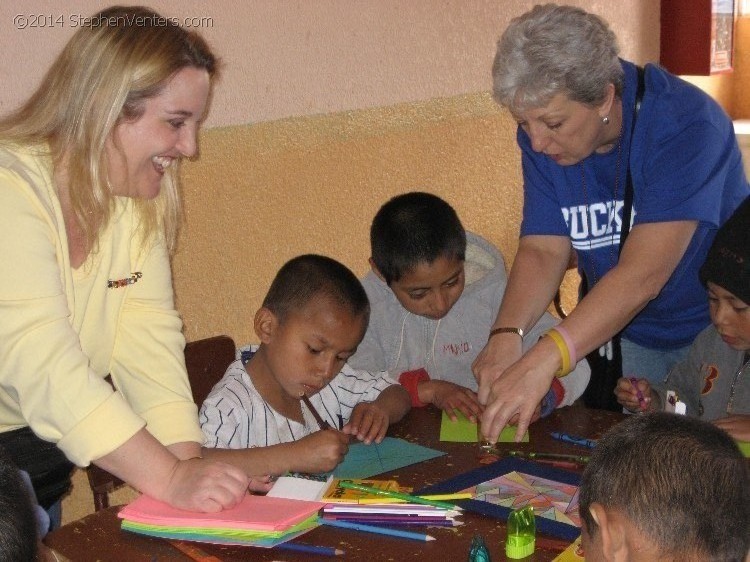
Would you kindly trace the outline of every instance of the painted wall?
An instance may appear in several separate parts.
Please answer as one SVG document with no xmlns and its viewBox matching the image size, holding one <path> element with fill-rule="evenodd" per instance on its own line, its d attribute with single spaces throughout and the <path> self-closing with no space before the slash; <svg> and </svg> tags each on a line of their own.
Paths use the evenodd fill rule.
<svg viewBox="0 0 750 562">
<path fill-rule="evenodd" d="M 509 19 L 529 9 L 535 2 L 524 0 L 219 0 L 213 2 L 153 0 L 141 2 L 186 24 L 196 25 L 225 63 L 223 77 L 217 88 L 207 126 L 260 122 L 289 117 L 387 105 L 490 90 L 490 68 L 496 41 Z M 62 8 L 57 0 L 6 0 L 0 4 L 0 74 L 4 78 L 0 96 L 0 114 L 9 111 L 29 95 L 59 50 L 86 18 L 111 3 L 98 0 L 67 0 Z M 648 0 L 579 0 L 568 2 L 604 16 L 618 33 L 624 57 L 640 62 L 657 60 L 659 45 L 659 3 Z"/>
</svg>

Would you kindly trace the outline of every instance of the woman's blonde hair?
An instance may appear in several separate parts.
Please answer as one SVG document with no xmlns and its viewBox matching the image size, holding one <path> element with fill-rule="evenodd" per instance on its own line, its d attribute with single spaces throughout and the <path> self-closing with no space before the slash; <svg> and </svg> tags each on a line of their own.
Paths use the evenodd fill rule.
<svg viewBox="0 0 750 562">
<path fill-rule="evenodd" d="M 204 40 L 196 33 L 184 30 L 174 19 L 164 17 L 147 8 L 114 6 L 98 13 L 85 21 L 54 62 L 34 94 L 16 111 L 0 122 L 0 138 L 5 142 L 47 146 L 55 169 L 64 161 L 72 208 L 88 247 L 96 250 L 99 234 L 109 223 L 114 197 L 109 186 L 105 142 L 119 122 L 137 119 L 143 114 L 145 100 L 157 96 L 176 73 L 187 67 L 203 68 L 213 77 L 218 63 Z M 144 241 L 149 241 L 162 230 L 169 248 L 173 251 L 180 218 L 180 205 L 176 166 L 166 170 L 159 196 L 152 200 L 135 199 Z"/>
</svg>

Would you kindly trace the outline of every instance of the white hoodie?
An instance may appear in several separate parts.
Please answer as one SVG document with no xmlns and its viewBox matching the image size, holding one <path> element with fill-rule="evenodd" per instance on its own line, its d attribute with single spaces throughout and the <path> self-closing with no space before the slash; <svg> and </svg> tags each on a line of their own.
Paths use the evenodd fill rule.
<svg viewBox="0 0 750 562">
<path fill-rule="evenodd" d="M 503 297 L 507 279 L 503 257 L 493 245 L 478 235 L 468 232 L 465 266 L 465 287 L 463 293 L 446 316 L 438 321 L 408 312 L 398 301 L 390 288 L 371 271 L 362 281 L 371 305 L 370 321 L 365 335 L 355 354 L 347 362 L 353 368 L 374 371 L 387 371 L 396 381 L 403 372 L 424 368 L 432 379 L 449 381 L 476 391 L 477 384 L 471 369 L 472 363 L 487 342 L 487 338 Z M 584 358 L 569 375 L 560 379 L 565 391 L 565 397 L 558 407 L 572 404 L 584 391 L 589 381 L 590 369 Z M 523 352 L 527 351 L 544 333 L 560 321 L 546 312 L 536 325 L 523 338 Z"/>
</svg>

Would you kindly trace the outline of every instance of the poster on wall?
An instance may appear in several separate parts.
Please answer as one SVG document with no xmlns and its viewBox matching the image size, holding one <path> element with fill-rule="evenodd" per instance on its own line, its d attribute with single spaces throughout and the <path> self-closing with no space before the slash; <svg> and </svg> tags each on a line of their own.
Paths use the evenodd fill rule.
<svg viewBox="0 0 750 562">
<path fill-rule="evenodd" d="M 717 73 L 728 72 L 732 70 L 733 58 L 734 25 L 735 19 L 735 0 L 712 0 L 711 47 L 710 69 L 711 73 Z"/>
</svg>

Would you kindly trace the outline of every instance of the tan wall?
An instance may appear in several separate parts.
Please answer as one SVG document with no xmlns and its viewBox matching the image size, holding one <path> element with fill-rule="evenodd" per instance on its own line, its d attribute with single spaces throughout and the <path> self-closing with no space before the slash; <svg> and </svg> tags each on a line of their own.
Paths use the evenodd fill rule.
<svg viewBox="0 0 750 562">
<path fill-rule="evenodd" d="M 201 31 L 225 65 L 207 123 L 208 127 L 270 121 L 283 118 L 397 104 L 490 90 L 490 67 L 496 41 L 509 20 L 537 3 L 529 0 L 215 0 L 211 2 L 192 0 L 146 0 L 139 2 L 183 23 L 194 17 Z M 116 2 L 109 0 L 3 0 L 0 4 L 0 77 L 6 78 L 0 91 L 0 114 L 10 110 L 27 97 L 83 17 Z M 578 5 L 606 17 L 619 37 L 624 57 L 640 62 L 657 60 L 659 47 L 659 2 L 650 0 L 570 0 L 564 3 Z M 37 23 L 37 27 L 18 29 L 23 22 Z"/>
<path fill-rule="evenodd" d="M 735 119 L 750 119 L 750 15 L 738 19 L 736 27 L 736 45 L 734 65 L 734 73 L 736 80 L 733 86 L 732 115 Z"/>
<path fill-rule="evenodd" d="M 208 130 L 201 139 L 201 160 L 185 165 L 184 199 L 187 218 L 174 264 L 176 293 L 189 340 L 225 332 L 239 343 L 256 340 L 250 323 L 275 272 L 287 259 L 302 253 L 325 253 L 339 259 L 360 275 L 366 273 L 369 254 L 369 222 L 379 206 L 393 195 L 411 190 L 425 190 L 437 193 L 454 205 L 468 228 L 489 237 L 510 258 L 516 251 L 521 199 L 520 170 L 514 123 L 485 93 L 361 111 L 291 119 L 249 126 Z"/>
</svg>

